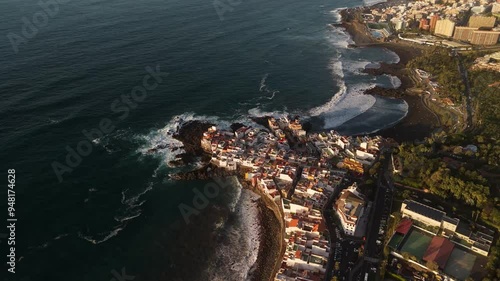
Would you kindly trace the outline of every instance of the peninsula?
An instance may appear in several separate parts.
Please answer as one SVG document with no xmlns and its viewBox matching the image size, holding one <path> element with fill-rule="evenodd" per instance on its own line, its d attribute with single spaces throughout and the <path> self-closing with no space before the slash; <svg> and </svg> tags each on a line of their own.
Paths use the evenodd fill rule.
<svg viewBox="0 0 500 281">
<path fill-rule="evenodd" d="M 396 75 L 402 82 L 398 89 L 387 89 L 377 86 L 364 93 L 405 99 L 409 106 L 409 113 L 400 123 L 369 136 L 343 136 L 333 130 L 313 132 L 295 116 L 270 116 L 254 119 L 252 125 L 235 124 L 229 129 L 219 129 L 214 124 L 192 121 L 179 130 L 176 137 L 183 142 L 185 152 L 177 164 L 189 162 L 193 159 L 202 159 L 207 164 L 198 170 L 171 175 L 172 179 L 183 180 L 237 176 L 243 186 L 260 195 L 261 234 L 257 261 L 252 272 L 252 280 L 379 280 L 385 278 L 400 280 L 498 280 L 500 276 L 498 271 L 500 251 L 497 235 L 500 224 L 499 187 L 500 167 L 500 131 L 496 122 L 500 117 L 484 100 L 495 107 L 500 105 L 498 86 L 500 80 L 495 51 L 499 46 L 474 39 L 467 42 L 448 34 L 444 27 L 450 21 L 456 22 L 459 31 L 461 25 L 491 21 L 488 15 L 470 15 L 473 9 L 481 10 L 468 1 L 437 3 L 433 1 L 392 1 L 371 6 L 341 10 L 342 23 L 338 25 L 349 33 L 355 43 L 352 48 L 387 48 L 398 54 L 400 61 L 392 65 L 381 63 L 379 68 L 364 69 L 370 75 Z M 483 34 L 483 29 L 471 27 L 471 34 Z M 497 31 L 489 29 L 485 34 L 498 38 Z"/>
</svg>

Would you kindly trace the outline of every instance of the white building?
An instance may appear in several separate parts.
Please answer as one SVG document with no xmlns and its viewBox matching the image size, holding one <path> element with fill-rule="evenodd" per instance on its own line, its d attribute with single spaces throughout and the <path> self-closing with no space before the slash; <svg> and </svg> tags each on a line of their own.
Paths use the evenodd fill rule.
<svg viewBox="0 0 500 281">
<path fill-rule="evenodd" d="M 342 191 L 334 206 L 337 215 L 341 221 L 341 225 L 344 231 L 348 235 L 354 235 L 356 228 L 358 219 L 362 216 L 365 209 L 365 199 L 363 195 L 357 190 L 356 184 L 354 184 L 347 189 Z"/>
</svg>

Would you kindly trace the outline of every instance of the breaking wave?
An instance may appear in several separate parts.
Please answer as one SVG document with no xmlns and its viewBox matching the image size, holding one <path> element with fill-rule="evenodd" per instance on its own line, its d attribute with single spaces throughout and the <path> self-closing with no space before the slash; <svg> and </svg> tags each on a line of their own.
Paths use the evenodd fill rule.
<svg viewBox="0 0 500 281">
<path fill-rule="evenodd" d="M 249 190 L 245 189 L 238 183 L 232 196 L 232 200 L 229 205 L 230 209 L 229 219 L 223 222 L 217 221 L 214 228 L 219 239 L 219 243 L 214 256 L 209 262 L 204 274 L 206 280 L 223 281 L 233 281 L 250 280 L 252 271 L 257 260 L 260 243 L 260 224 L 257 203 L 259 196 Z"/>
<path fill-rule="evenodd" d="M 260 98 L 264 98 L 270 100 L 274 99 L 275 95 L 280 92 L 278 91 L 280 90 L 275 90 L 269 89 L 268 85 L 266 83 L 269 76 L 269 73 L 266 73 L 261 80 L 259 87 L 259 92 L 265 93 L 267 95 Z M 268 95 L 270 94 L 271 96 Z"/>
<path fill-rule="evenodd" d="M 327 39 L 335 49 L 335 54 L 330 63 L 329 68 L 338 87 L 338 91 L 333 95 L 329 101 L 322 105 L 320 105 L 309 110 L 309 115 L 322 119 L 324 129 L 336 128 L 371 109 L 377 101 L 376 97 L 364 94 L 365 91 L 379 85 L 380 77 L 384 77 L 382 83 L 388 87 L 397 88 L 401 86 L 401 80 L 394 76 L 386 75 L 378 77 L 366 78 L 360 79 L 369 75 L 362 72 L 366 67 L 378 66 L 368 58 L 360 58 L 359 50 L 348 47 L 354 43 L 349 35 L 343 27 L 333 26 L 327 32 Z M 397 54 L 387 49 L 383 48 L 385 63 L 398 63 L 400 58 Z M 340 18 L 340 9 L 336 9 L 329 12 L 332 14 L 333 20 L 337 22 Z M 370 4 L 375 4 L 375 1 L 371 1 Z"/>
</svg>

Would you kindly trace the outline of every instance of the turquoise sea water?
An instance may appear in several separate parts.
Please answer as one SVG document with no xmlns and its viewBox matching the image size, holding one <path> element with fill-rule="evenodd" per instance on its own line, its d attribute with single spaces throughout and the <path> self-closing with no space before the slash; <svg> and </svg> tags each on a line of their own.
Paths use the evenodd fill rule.
<svg viewBox="0 0 500 281">
<path fill-rule="evenodd" d="M 179 210 L 179 204 L 192 204 L 196 190 L 203 190 L 207 182 L 172 182 L 165 177 L 177 169 L 167 165 L 180 151 L 149 155 L 147 150 L 161 144 L 177 147 L 178 143 L 171 138 L 171 132 L 188 120 L 208 120 L 220 126 L 228 126 L 233 122 L 248 122 L 247 117 L 281 113 L 297 114 L 310 119 L 317 129 L 337 128 L 348 134 L 371 132 L 396 122 L 406 114 L 407 106 L 402 101 L 364 96 L 361 91 L 377 84 L 388 87 L 397 86 L 400 81 L 390 76 L 375 77 L 359 72 L 370 62 L 396 62 L 399 57 L 385 49 L 348 48 L 349 38 L 340 28 L 330 25 L 339 21 L 338 8 L 362 5 L 362 1 L 273 1 L 251 0 L 224 2 L 227 9 L 221 20 L 212 0 L 154 0 L 68 1 L 53 8 L 44 25 L 23 35 L 23 17 L 33 23 L 43 10 L 35 1 L 5 1 L 0 2 L 0 31 L 3 35 L 0 45 L 0 155 L 2 170 L 16 169 L 17 262 L 15 280 L 110 280 L 123 270 L 138 280 L 243 280 L 251 275 L 259 233 L 251 194 L 242 192 L 235 182 L 196 216 L 195 223 L 186 224 Z M 148 67 L 156 69 L 169 74 L 139 102 L 128 103 L 123 99 L 137 86 L 141 86 Z M 66 159 L 71 150 L 77 150 L 81 142 L 92 143 L 92 151 L 79 159 Z M 57 162 L 72 169 L 57 176 L 52 165 Z M 23 38 L 16 53 L 10 41 L 13 33 Z M 109 133 L 100 135 L 95 131 L 107 119 Z M 6 253 L 6 243 L 1 242 L 0 249 Z M 1 200 L 2 210 L 6 209 L 5 200 Z"/>
</svg>

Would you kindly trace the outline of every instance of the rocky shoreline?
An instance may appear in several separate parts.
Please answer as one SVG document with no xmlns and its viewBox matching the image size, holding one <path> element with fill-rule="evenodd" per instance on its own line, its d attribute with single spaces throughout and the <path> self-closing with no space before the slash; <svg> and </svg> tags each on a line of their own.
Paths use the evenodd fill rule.
<svg viewBox="0 0 500 281">
<path fill-rule="evenodd" d="M 252 186 L 246 181 L 240 181 L 243 187 L 252 191 L 260 196 L 258 203 L 260 226 L 260 231 L 261 235 L 257 260 L 251 274 L 251 280 L 253 281 L 272 280 L 279 270 L 282 257 L 285 251 L 284 239 L 283 235 L 285 230 L 284 221 L 278 205 L 273 201 L 261 190 Z"/>
<path fill-rule="evenodd" d="M 192 159 L 205 158 L 206 164 L 201 168 L 191 171 L 169 175 L 172 180 L 206 180 L 232 176 L 236 176 L 243 188 L 248 189 L 260 196 L 257 205 L 259 215 L 260 227 L 260 237 L 258 255 L 254 266 L 251 270 L 251 275 L 250 280 L 255 281 L 272 280 L 279 270 L 281 260 L 285 250 L 283 241 L 284 223 L 281 213 L 277 204 L 273 201 L 261 190 L 250 185 L 250 183 L 244 180 L 244 175 L 247 171 L 239 168 L 233 171 L 218 167 L 208 162 L 210 156 L 201 148 L 201 139 L 204 133 L 212 124 L 199 121 L 191 121 L 183 126 L 174 137 L 183 143 L 185 151 L 182 159 L 185 164 L 189 164 Z M 259 118 L 253 121 L 266 127 L 267 123 L 267 118 Z M 230 127 L 234 130 L 244 125 L 240 124 L 234 124 Z"/>
<path fill-rule="evenodd" d="M 191 121 L 182 126 L 174 136 L 178 140 L 183 143 L 185 152 L 179 155 L 179 159 L 169 164 L 184 165 L 201 160 L 204 164 L 202 168 L 187 172 L 182 172 L 169 176 L 175 180 L 206 180 L 223 177 L 236 176 L 244 188 L 248 189 L 260 195 L 257 206 L 259 211 L 260 229 L 261 234 L 257 260 L 251 271 L 251 280 L 259 281 L 273 279 L 280 267 L 281 260 L 285 250 L 283 241 L 284 227 L 283 217 L 278 205 L 259 189 L 252 186 L 243 178 L 246 171 L 239 169 L 232 172 L 209 163 L 210 155 L 201 148 L 201 141 L 203 134 L 212 124 L 200 121 Z M 396 89 L 390 89 L 377 86 L 367 91 L 366 94 L 395 98 L 402 98 L 409 104 L 409 111 L 406 117 L 393 127 L 381 130 L 375 134 L 388 138 L 392 138 L 398 141 L 412 141 L 416 139 L 421 139 L 431 134 L 438 122 L 432 113 L 423 104 L 420 96 L 411 94 L 407 90 L 415 86 L 409 77 L 406 65 L 411 59 L 422 52 L 422 48 L 404 43 L 394 42 L 388 42 L 380 43 L 373 39 L 365 25 L 356 21 L 349 12 L 358 9 L 346 9 L 341 12 L 343 20 L 341 26 L 345 28 L 352 38 L 358 48 L 383 47 L 395 52 L 400 58 L 400 62 L 393 64 L 380 63 L 380 67 L 365 69 L 364 72 L 373 75 L 381 75 L 386 74 L 398 77 L 401 81 L 401 86 Z M 255 123 L 266 127 L 268 126 L 266 117 L 252 118 Z M 234 124 L 230 127 L 235 130 L 244 124 Z"/>
</svg>

